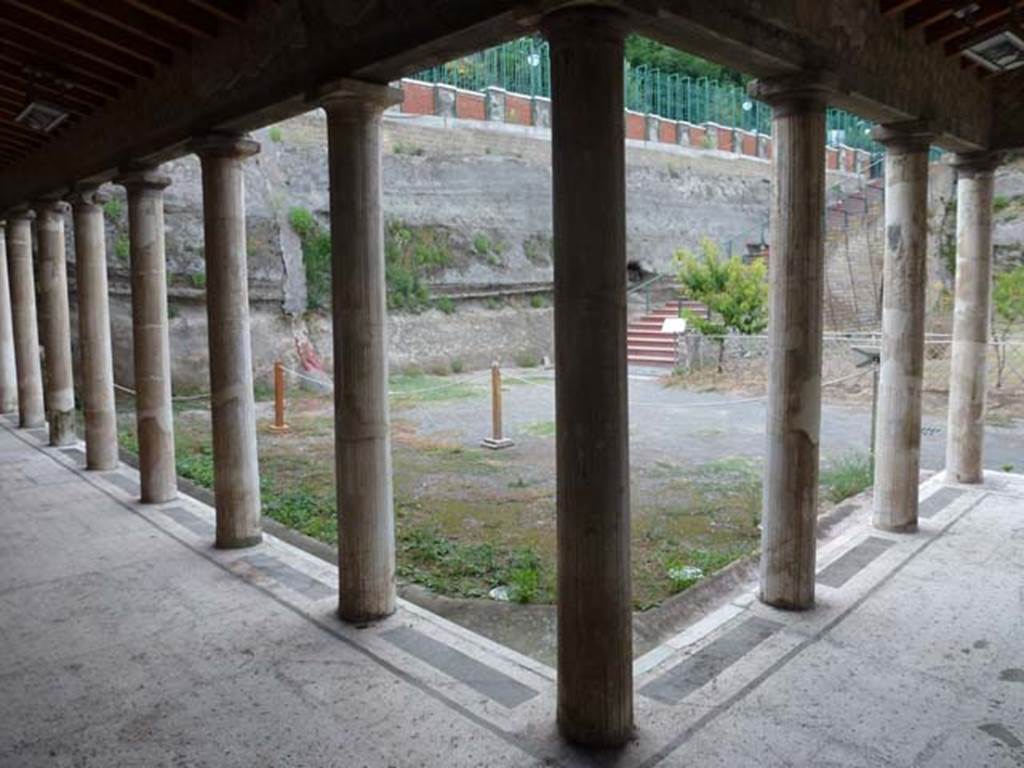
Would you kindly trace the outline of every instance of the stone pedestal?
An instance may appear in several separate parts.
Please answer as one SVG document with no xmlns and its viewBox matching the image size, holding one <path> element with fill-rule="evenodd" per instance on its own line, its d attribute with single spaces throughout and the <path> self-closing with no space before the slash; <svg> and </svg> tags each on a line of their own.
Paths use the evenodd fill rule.
<svg viewBox="0 0 1024 768">
<path fill-rule="evenodd" d="M 612 10 L 590 8 L 559 11 L 543 19 L 542 28 L 551 45 L 554 296 L 555 330 L 558 577 L 558 725 L 566 739 L 588 746 L 620 746 L 633 734 L 632 625 L 626 329 L 625 210 L 623 67 L 624 18 Z"/>
<path fill-rule="evenodd" d="M 762 544 L 759 598 L 765 603 L 779 608 L 804 609 L 814 606 L 816 527 L 821 391 L 822 309 L 824 257 L 825 175 L 825 107 L 830 84 L 819 77 L 805 75 L 753 83 L 752 94 L 773 106 L 773 176 L 771 222 L 769 353 L 766 466 L 763 491 Z"/>
<path fill-rule="evenodd" d="M 109 470 L 118 467 L 118 448 L 108 291 L 103 204 L 107 200 L 94 187 L 79 191 L 72 200 L 74 221 L 82 396 L 86 449 L 86 468 L 92 470 Z"/>
<path fill-rule="evenodd" d="M 332 233 L 346 233 L 332 238 L 333 314 L 335 394 L 336 477 L 339 514 L 339 615 L 353 623 L 378 619 L 395 611 L 395 553 L 391 455 L 389 433 L 386 295 L 381 194 L 381 112 L 401 97 L 391 88 L 344 80 L 322 99 L 328 122 Z"/>
<path fill-rule="evenodd" d="M 882 336 L 875 445 L 874 506 L 873 523 L 878 529 L 900 532 L 915 531 L 917 523 L 921 430 L 921 400 L 924 353 L 925 296 L 927 277 L 927 198 L 929 145 L 933 135 L 925 124 L 916 121 L 876 127 L 872 136 L 886 147 L 885 170 L 885 240 L 882 311 Z"/>
<path fill-rule="evenodd" d="M 43 201 L 35 205 L 39 266 L 39 294 L 43 307 L 42 333 L 44 346 L 46 402 L 50 444 L 57 447 L 75 442 L 75 399 L 72 360 L 66 262 L 64 221 L 67 205 L 61 201 Z"/>
<path fill-rule="evenodd" d="M 1000 158 L 992 154 L 969 154 L 957 156 L 957 248 L 952 361 L 950 379 L 946 465 L 946 481 L 961 483 L 980 483 L 983 479 L 983 446 L 986 391 L 986 356 L 988 352 L 992 261 L 992 224 L 995 168 Z"/>
<path fill-rule="evenodd" d="M 125 174 L 118 182 L 126 187 L 128 200 L 134 368 L 141 499 L 143 503 L 161 503 L 175 498 L 177 490 L 168 326 L 163 191 L 170 183 L 169 177 L 160 175 L 155 169 L 147 168 Z"/>
<path fill-rule="evenodd" d="M 21 428 L 34 428 L 45 425 L 45 415 L 36 308 L 35 282 L 32 255 L 31 225 L 34 214 L 26 209 L 7 215 L 6 240 L 10 286 L 12 323 L 17 379 L 19 423 Z"/>
<path fill-rule="evenodd" d="M 243 160 L 259 151 L 259 144 L 242 136 L 214 134 L 195 141 L 193 148 L 202 161 L 204 216 L 204 238 L 210 370 L 215 502 L 217 519 L 216 546 L 220 548 L 241 548 L 258 544 L 262 539 L 260 494 L 249 312 Z"/>
</svg>

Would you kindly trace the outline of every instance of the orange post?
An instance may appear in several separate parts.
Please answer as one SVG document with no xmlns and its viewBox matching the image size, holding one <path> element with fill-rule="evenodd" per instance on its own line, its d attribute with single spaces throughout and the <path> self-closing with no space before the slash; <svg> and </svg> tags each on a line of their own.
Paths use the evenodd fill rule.
<svg viewBox="0 0 1024 768">
<path fill-rule="evenodd" d="M 499 363 L 493 362 L 491 368 L 492 410 L 492 436 L 483 440 L 480 444 L 484 447 L 496 450 L 513 446 L 513 441 L 504 437 L 503 432 L 501 374 Z"/>
<path fill-rule="evenodd" d="M 275 410 L 274 421 L 270 428 L 271 431 L 281 433 L 287 432 L 290 429 L 284 420 L 284 397 L 285 393 L 284 372 L 284 367 L 280 360 L 274 363 L 274 402 Z"/>
</svg>

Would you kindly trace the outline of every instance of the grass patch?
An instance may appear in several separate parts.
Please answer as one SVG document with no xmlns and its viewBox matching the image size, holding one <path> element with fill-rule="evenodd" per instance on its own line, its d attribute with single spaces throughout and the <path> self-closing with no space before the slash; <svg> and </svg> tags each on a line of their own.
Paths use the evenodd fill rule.
<svg viewBox="0 0 1024 768">
<path fill-rule="evenodd" d="M 451 265 L 452 259 L 448 234 L 445 230 L 433 227 L 410 227 L 398 221 L 392 221 L 387 224 L 385 234 L 385 259 L 388 308 L 417 312 L 427 308 L 431 305 L 429 293 L 424 280 Z M 439 310 L 446 311 L 445 307 L 440 306 L 444 299 L 437 301 Z M 454 303 L 450 307 L 454 312 Z"/>
<path fill-rule="evenodd" d="M 553 438 L 556 433 L 556 425 L 554 421 L 535 421 L 528 423 L 522 427 L 522 431 L 526 434 L 540 438 Z"/>
<path fill-rule="evenodd" d="M 834 503 L 840 502 L 863 491 L 872 485 L 873 477 L 870 455 L 861 453 L 852 453 L 830 462 L 820 473 L 819 484 L 826 499 Z"/>
<path fill-rule="evenodd" d="M 486 392 L 485 388 L 469 382 L 449 379 L 445 376 L 419 373 L 405 373 L 391 376 L 389 380 L 389 393 L 392 401 L 406 404 L 428 402 L 434 402 L 482 396 Z"/>
</svg>

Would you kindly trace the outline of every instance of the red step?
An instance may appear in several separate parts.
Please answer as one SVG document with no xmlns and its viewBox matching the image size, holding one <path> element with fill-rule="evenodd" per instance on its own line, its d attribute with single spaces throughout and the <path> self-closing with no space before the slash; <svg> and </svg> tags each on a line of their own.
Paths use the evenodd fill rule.
<svg viewBox="0 0 1024 768">
<path fill-rule="evenodd" d="M 653 310 L 630 324 L 627 330 L 627 362 L 642 365 L 664 367 L 675 367 L 677 360 L 677 334 L 661 332 L 665 320 L 678 317 L 682 309 L 707 316 L 707 308 L 700 302 L 685 300 L 673 300 Z"/>
</svg>

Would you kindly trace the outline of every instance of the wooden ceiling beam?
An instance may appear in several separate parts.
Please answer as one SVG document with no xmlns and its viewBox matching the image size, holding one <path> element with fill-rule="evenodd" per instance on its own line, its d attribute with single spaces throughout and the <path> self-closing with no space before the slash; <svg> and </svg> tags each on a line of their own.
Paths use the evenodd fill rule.
<svg viewBox="0 0 1024 768">
<path fill-rule="evenodd" d="M 93 102 L 82 99 L 81 95 L 48 87 L 32 85 L 32 88 L 45 100 L 73 114 L 79 115 L 87 113 L 103 102 L 102 98 Z M 19 74 L 15 75 L 9 72 L 0 71 L 0 92 L 7 94 L 10 99 L 17 99 L 22 107 L 28 102 L 30 83 Z"/>
<path fill-rule="evenodd" d="M 0 126 L 6 127 L 9 133 L 21 136 L 31 141 L 38 140 L 44 141 L 47 134 L 43 134 L 14 121 L 21 110 L 9 109 L 0 108 Z"/>
<path fill-rule="evenodd" d="M 12 148 L 22 150 L 26 152 L 31 151 L 39 147 L 44 142 L 40 141 L 31 141 L 11 132 L 7 131 L 7 124 L 0 122 L 0 143 Z"/>
<path fill-rule="evenodd" d="M 944 42 L 944 51 L 947 56 L 952 56 L 960 53 L 979 39 L 983 39 L 988 35 L 999 31 L 1006 22 L 1007 13 L 997 15 L 986 23 L 980 24 L 972 29 L 965 30 L 964 33 L 951 38 Z"/>
<path fill-rule="evenodd" d="M 244 20 L 246 11 L 245 3 L 237 0 L 188 0 L 189 3 L 218 18 L 229 23 L 236 24 Z"/>
<path fill-rule="evenodd" d="M 910 31 L 927 26 L 950 16 L 963 4 L 962 0 L 927 0 L 906 11 L 904 15 L 904 26 L 906 30 Z"/>
<path fill-rule="evenodd" d="M 148 40 L 134 32 L 87 13 L 59 0 L 7 0 L 8 4 L 53 24 L 65 28 L 114 50 L 153 65 L 168 65 L 172 63 L 175 51 L 172 46 Z"/>
<path fill-rule="evenodd" d="M 176 27 L 192 35 L 207 38 L 213 37 L 218 32 L 218 22 L 217 17 L 192 5 L 185 0 L 131 0 L 123 0 L 128 4 L 139 10 Z"/>
<path fill-rule="evenodd" d="M 145 40 L 150 44 L 175 50 L 187 50 L 191 48 L 193 38 L 189 33 L 117 0 L 108 0 L 101 4 L 84 0 L 60 0 L 60 2 L 94 18 L 118 27 Z"/>
<path fill-rule="evenodd" d="M 4 29 L 16 35 L 27 36 L 85 60 L 98 64 L 105 70 L 112 73 L 118 72 L 131 78 L 152 78 L 157 68 L 152 62 L 112 49 L 93 40 L 89 37 L 23 12 L 15 8 L 7 8 L 0 20 L 0 35 L 5 34 Z"/>
<path fill-rule="evenodd" d="M 883 15 L 894 15 L 902 11 L 909 9 L 922 0 L 880 0 L 880 8 Z"/>
<path fill-rule="evenodd" d="M 961 18 L 951 15 L 925 28 L 925 39 L 927 43 L 946 43 L 956 38 L 973 34 L 971 29 Z M 978 12 L 972 16 L 972 20 L 977 28 L 999 19 L 1009 14 L 1012 3 L 1005 0 L 982 0 L 978 2 L 979 8 Z M 1024 4 L 1018 1 L 1017 5 Z"/>
<path fill-rule="evenodd" d="M 70 61 L 51 58 L 46 59 L 33 55 L 32 48 L 12 42 L 9 37 L 0 34 L 0 62 L 12 68 L 30 84 L 37 82 L 24 73 L 24 68 L 28 65 L 37 63 L 42 68 L 46 68 L 53 61 L 60 61 L 62 68 L 59 76 L 73 85 L 72 90 L 76 89 L 105 101 L 118 96 L 124 87 L 94 76 L 92 72 L 76 65 L 72 65 Z M 49 85 L 51 91 L 60 92 L 64 90 Z"/>
<path fill-rule="evenodd" d="M 39 39 L 29 40 L 19 32 L 12 33 L 9 27 L 0 24 L 0 44 L 26 65 L 32 65 L 64 76 L 71 81 L 76 81 L 75 72 L 93 84 L 93 88 L 102 94 L 115 95 L 121 90 L 131 86 L 139 79 L 138 75 L 122 72 L 92 60 L 83 54 L 71 52 L 58 46 L 51 42 L 44 42 Z"/>
</svg>

